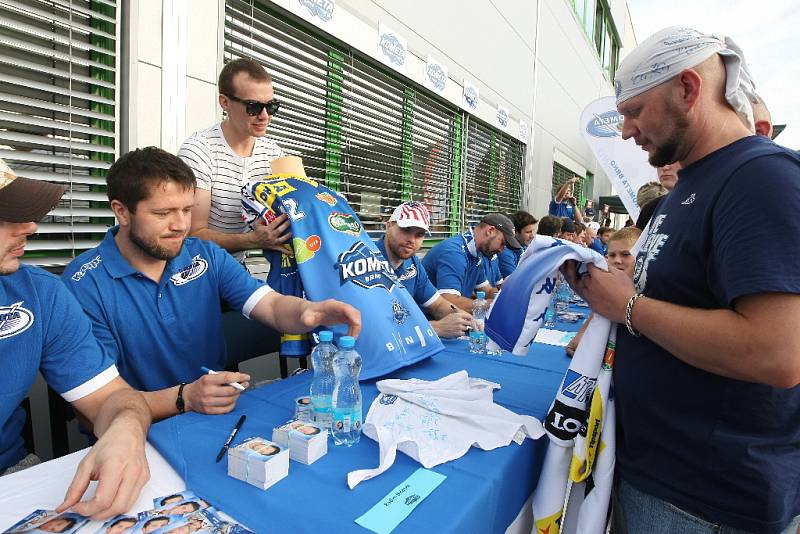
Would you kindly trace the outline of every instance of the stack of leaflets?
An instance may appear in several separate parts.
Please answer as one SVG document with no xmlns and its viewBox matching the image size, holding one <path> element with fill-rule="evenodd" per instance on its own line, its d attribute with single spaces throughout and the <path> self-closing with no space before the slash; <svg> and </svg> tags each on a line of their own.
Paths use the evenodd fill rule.
<svg viewBox="0 0 800 534">
<path fill-rule="evenodd" d="M 289 456 L 288 449 L 277 444 L 260 437 L 252 437 L 228 450 L 228 475 L 265 490 L 288 475 L 289 467 Z"/>
<path fill-rule="evenodd" d="M 294 420 L 290 420 L 279 427 L 274 428 L 272 438 L 274 442 L 283 447 L 289 449 L 289 458 L 309 466 L 327 453 L 328 431 L 315 423 Z"/>
</svg>

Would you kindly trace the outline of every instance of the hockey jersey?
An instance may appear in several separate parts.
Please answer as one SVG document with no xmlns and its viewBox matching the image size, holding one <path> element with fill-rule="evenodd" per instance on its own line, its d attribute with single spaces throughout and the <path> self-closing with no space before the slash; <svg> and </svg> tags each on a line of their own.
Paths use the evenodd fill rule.
<svg viewBox="0 0 800 534">
<path fill-rule="evenodd" d="M 294 258 L 282 257 L 280 263 L 272 263 L 275 273 L 269 280 L 270 286 L 282 293 L 305 297 L 313 301 L 334 299 L 348 303 L 361 310 L 362 330 L 355 347 L 364 360 L 360 379 L 375 378 L 443 351 L 443 345 L 422 312 L 364 229 L 359 219 L 344 197 L 312 179 L 288 174 L 277 174 L 247 184 L 243 190 L 243 216 L 249 224 L 259 224 L 261 220 L 270 221 L 282 213 L 287 213 L 290 220 Z M 333 327 L 335 337 L 345 334 L 344 324 Z"/>
</svg>

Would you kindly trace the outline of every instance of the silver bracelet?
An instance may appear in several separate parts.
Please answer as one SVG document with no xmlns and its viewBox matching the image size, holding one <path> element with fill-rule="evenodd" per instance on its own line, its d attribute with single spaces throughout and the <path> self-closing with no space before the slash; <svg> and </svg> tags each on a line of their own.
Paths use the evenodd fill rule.
<svg viewBox="0 0 800 534">
<path fill-rule="evenodd" d="M 642 335 L 636 330 L 635 330 L 632 324 L 632 313 L 633 307 L 635 303 L 639 298 L 643 297 L 643 294 L 637 293 L 632 296 L 629 300 L 626 307 L 625 316 L 625 325 L 630 334 L 636 337 L 640 337 Z"/>
</svg>

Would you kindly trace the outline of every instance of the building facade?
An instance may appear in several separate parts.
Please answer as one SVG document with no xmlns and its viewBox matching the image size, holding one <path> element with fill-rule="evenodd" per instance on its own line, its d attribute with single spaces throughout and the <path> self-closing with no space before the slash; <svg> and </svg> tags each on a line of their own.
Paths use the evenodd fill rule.
<svg viewBox="0 0 800 534">
<path fill-rule="evenodd" d="M 222 119 L 215 83 L 219 70 L 229 58 L 247 56 L 260 60 L 273 75 L 276 97 L 284 103 L 269 132 L 287 152 L 302 155 L 308 174 L 345 194 L 370 230 L 377 231 L 388 210 L 404 199 L 420 200 L 431 208 L 433 238 L 446 237 L 477 221 L 484 212 L 526 209 L 541 218 L 557 186 L 574 174 L 584 178 L 577 194 L 586 199 L 611 194 L 611 187 L 582 138 L 578 123 L 581 111 L 592 100 L 612 93 L 611 79 L 619 59 L 635 42 L 625 0 L 507 0 L 503 1 L 277 0 L 21 0 L 0 3 L 0 155 L 22 176 L 70 183 L 69 193 L 31 241 L 25 261 L 57 267 L 96 243 L 114 220 L 104 194 L 104 173 L 116 156 L 130 149 L 153 145 L 175 152 L 187 136 Z"/>
</svg>

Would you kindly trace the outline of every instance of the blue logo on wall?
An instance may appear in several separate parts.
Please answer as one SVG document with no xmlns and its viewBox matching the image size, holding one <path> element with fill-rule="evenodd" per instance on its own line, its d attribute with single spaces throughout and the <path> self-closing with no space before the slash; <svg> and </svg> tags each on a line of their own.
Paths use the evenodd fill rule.
<svg viewBox="0 0 800 534">
<path fill-rule="evenodd" d="M 304 6 L 309 11 L 311 15 L 319 18 L 323 21 L 328 22 L 332 19 L 333 13 L 335 6 L 335 0 L 299 0 L 300 4 Z"/>
<path fill-rule="evenodd" d="M 617 110 L 612 110 L 595 116 L 586 124 L 586 130 L 591 136 L 606 138 L 620 136 L 623 126 L 624 118 Z"/>
<path fill-rule="evenodd" d="M 383 33 L 381 37 L 379 46 L 383 52 L 388 58 L 390 61 L 398 66 L 403 66 L 406 58 L 406 51 L 395 34 L 389 33 Z"/>
<path fill-rule="evenodd" d="M 497 119 L 499 124 L 504 128 L 508 126 L 509 118 L 508 111 L 500 107 L 497 112 Z"/>
<path fill-rule="evenodd" d="M 464 93 L 464 98 L 468 106 L 472 109 L 476 109 L 478 105 L 478 101 L 479 95 L 474 87 L 469 86 L 465 88 Z"/>
<path fill-rule="evenodd" d="M 440 65 L 433 63 L 427 65 L 426 72 L 427 78 L 436 90 L 443 91 L 445 87 L 447 79 L 447 75 L 446 74 Z"/>
<path fill-rule="evenodd" d="M 395 285 L 399 283 L 395 274 L 389 269 L 388 262 L 382 259 L 379 253 L 369 249 L 365 243 L 358 241 L 349 249 L 339 255 L 335 268 L 339 271 L 340 285 L 351 282 L 368 290 L 379 286 L 390 292 Z"/>
</svg>

